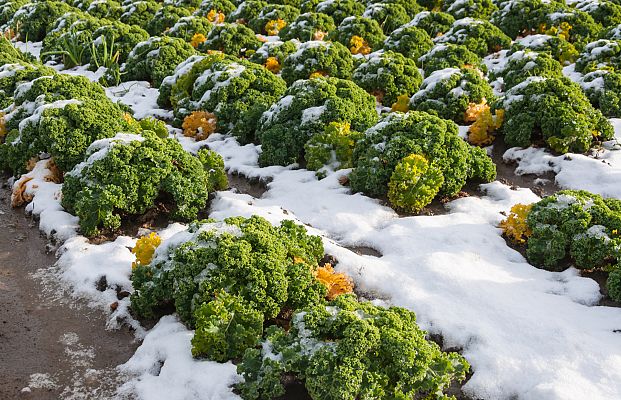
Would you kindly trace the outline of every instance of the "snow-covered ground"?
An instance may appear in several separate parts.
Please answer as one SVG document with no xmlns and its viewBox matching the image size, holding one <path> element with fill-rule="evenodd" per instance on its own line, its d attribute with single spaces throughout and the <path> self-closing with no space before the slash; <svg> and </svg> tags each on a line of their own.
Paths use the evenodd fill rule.
<svg viewBox="0 0 621 400">
<path fill-rule="evenodd" d="M 557 274 L 532 267 L 518 252 L 508 247 L 497 224 L 515 203 L 530 203 L 540 199 L 528 189 L 513 190 L 497 181 L 482 186 L 485 196 L 463 198 L 447 203 L 447 215 L 401 217 L 375 200 L 349 191 L 338 182 L 349 170 L 337 171 L 318 181 L 313 172 L 281 167 L 258 168 L 259 146 L 241 146 L 232 138 L 216 134 L 200 144 L 178 135 L 182 144 L 191 151 L 206 144 L 224 157 L 228 171 L 268 181 L 267 191 L 260 199 L 232 191 L 220 191 L 211 205 L 211 217 L 219 219 L 234 215 L 260 215 L 273 222 L 291 218 L 307 225 L 311 233 L 323 236 L 326 251 L 340 260 L 337 269 L 349 273 L 363 292 L 374 293 L 394 304 L 416 311 L 420 325 L 432 333 L 442 334 L 446 347 L 460 347 L 475 373 L 465 387 L 466 394 L 485 399 L 621 399 L 621 334 L 621 309 L 596 305 L 600 297 L 599 286 L 592 279 L 580 277 L 574 268 Z M 127 297 L 110 316 L 110 328 L 120 319 L 133 325 L 145 340 L 131 359 L 119 369 L 127 374 L 127 382 L 119 390 L 119 395 L 132 395 L 142 399 L 237 399 L 230 386 L 239 379 L 233 365 L 192 359 L 190 341 L 192 334 L 173 316 L 164 317 L 151 331 L 144 332 L 129 314 Z M 78 235 L 76 218 L 63 211 L 59 201 L 60 185 L 45 181 L 45 160 L 28 175 L 27 192 L 35 196 L 28 209 L 40 217 L 40 229 L 59 242 L 59 261 L 51 272 L 72 288 L 74 295 L 89 299 L 94 305 L 110 313 L 109 304 L 117 299 L 115 290 L 97 291 L 96 284 L 104 274 L 109 285 L 131 291 L 132 237 L 119 237 L 113 242 L 95 245 Z M 559 187 L 585 189 L 621 199 L 621 151 L 610 141 L 597 153 L 597 157 L 572 154 L 556 157 L 541 149 L 510 149 L 503 157 L 519 162 L 517 173 L 555 172 Z M 168 116 L 156 106 L 157 91 L 140 81 L 109 89 L 109 95 L 131 106 L 140 118 L 147 115 Z M 358 255 L 347 248 L 356 246 L 372 247 L 383 256 Z M 174 223 L 159 234 L 165 239 L 186 227 Z M 621 121 L 615 120 L 617 138 L 621 140 Z"/>
<path fill-rule="evenodd" d="M 570 154 L 555 156 L 545 149 L 531 147 L 526 149 L 514 148 L 508 150 L 503 157 L 506 161 L 514 161 L 518 162 L 517 174 L 543 174 L 547 172 L 554 172 L 556 176 L 555 180 L 557 185 L 564 189 L 583 189 L 608 197 L 621 198 L 621 150 L 621 119 L 612 119 L 611 121 L 615 129 L 615 139 L 602 144 L 601 148 L 594 150 L 592 154 L 588 156 L 580 154 Z"/>
</svg>

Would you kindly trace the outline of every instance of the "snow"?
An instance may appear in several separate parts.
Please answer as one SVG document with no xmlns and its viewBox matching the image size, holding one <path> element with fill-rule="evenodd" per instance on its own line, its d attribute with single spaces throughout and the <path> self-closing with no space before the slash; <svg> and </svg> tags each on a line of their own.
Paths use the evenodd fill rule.
<svg viewBox="0 0 621 400">
<path fill-rule="evenodd" d="M 26 42 L 16 41 L 18 42 L 13 42 L 14 46 L 21 51 L 25 53 L 29 53 L 37 59 L 39 59 L 40 54 L 43 46 L 43 42 L 32 42 L 28 41 Z"/>
<path fill-rule="evenodd" d="M 226 69 L 222 70 L 214 70 L 214 68 L 208 68 L 198 77 L 194 83 L 193 88 L 194 91 L 204 90 L 202 86 L 207 86 L 208 89 L 205 90 L 201 98 L 197 103 L 197 107 L 210 101 L 212 94 L 218 95 L 220 91 L 226 90 L 227 87 L 235 84 L 246 69 L 246 67 L 236 62 L 232 62 L 226 66 Z"/>
<path fill-rule="evenodd" d="M 177 66 L 174 71 L 173 75 L 168 76 L 162 80 L 162 85 L 168 86 L 172 87 L 177 81 L 180 77 L 188 73 L 195 64 L 205 58 L 205 56 L 193 55 Z"/>
<path fill-rule="evenodd" d="M 145 139 L 141 136 L 136 134 L 118 133 L 115 137 L 96 140 L 88 147 L 85 153 L 87 157 L 85 161 L 78 163 L 71 171 L 67 172 L 67 175 L 72 176 L 80 176 L 84 168 L 91 166 L 97 161 L 104 159 L 114 145 L 121 144 L 128 144 L 135 140 L 141 142 Z"/>
<path fill-rule="evenodd" d="M 572 80 L 573 82 L 580 83 L 582 80 L 583 75 L 580 73 L 575 71 L 575 64 L 570 64 L 570 65 L 563 67 L 562 71 L 564 76 L 565 76 Z"/>
<path fill-rule="evenodd" d="M 485 22 L 482 20 L 481 20 L 468 17 L 456 20 L 451 27 L 445 34 L 432 39 L 436 43 L 444 43 L 448 42 L 461 44 L 467 37 L 467 33 L 471 26 L 476 25 L 482 24 Z"/>
<path fill-rule="evenodd" d="M 75 104 L 77 105 L 81 104 L 81 101 L 73 99 L 69 100 L 59 100 L 52 103 L 41 104 L 34 110 L 33 114 L 22 120 L 19 124 L 19 131 L 22 132 L 25 127 L 29 125 L 34 125 L 38 124 L 44 113 L 46 109 L 58 109 L 63 108 L 69 105 Z M 16 95 L 20 92 L 16 89 Z"/>
<path fill-rule="evenodd" d="M 615 128 L 615 140 L 604 143 L 600 150 L 591 155 L 573 154 L 569 153 L 565 155 L 555 156 L 544 149 L 531 147 L 526 149 L 516 148 L 509 149 L 502 157 L 507 161 L 515 161 L 519 164 L 516 170 L 516 175 L 531 174 L 541 175 L 550 172 L 556 173 L 555 182 L 561 189 L 576 189 L 587 190 L 608 197 L 621 198 L 621 145 L 621 119 L 612 119 L 612 123 Z"/>
<path fill-rule="evenodd" d="M 529 35 L 522 38 L 516 39 L 516 43 L 520 44 L 528 48 L 533 49 L 537 49 L 542 47 L 546 45 L 547 43 L 552 37 L 548 35 L 540 34 L 536 34 L 534 35 Z"/>
<path fill-rule="evenodd" d="M 13 76 L 15 75 L 17 71 L 23 70 L 26 68 L 25 67 L 19 64 L 5 64 L 1 66 L 0 67 L 0 79 L 8 78 Z"/>
<path fill-rule="evenodd" d="M 174 117 L 172 111 L 160 108 L 157 103 L 157 99 L 159 95 L 158 89 L 152 88 L 148 82 L 142 81 L 128 81 L 116 86 L 106 88 L 106 94 L 112 101 L 119 102 L 132 108 L 135 119 L 143 119 L 149 117 L 153 117 L 168 120 L 170 120 Z"/>
<path fill-rule="evenodd" d="M 36 163 L 33 170 L 23 175 L 13 185 L 13 189 L 24 183 L 26 187 L 25 194 L 33 197 L 33 200 L 25 206 L 27 212 L 39 217 L 39 229 L 45 233 L 48 237 L 52 237 L 61 242 L 75 235 L 77 230 L 78 222 L 78 218 L 66 212 L 60 204 L 61 192 L 61 185 L 50 181 L 45 177 L 49 174 L 48 164 L 49 160 L 41 160 Z"/>
<path fill-rule="evenodd" d="M 188 329 L 173 316 L 164 316 L 147 335 L 142 344 L 128 362 L 118 367 L 121 372 L 133 377 L 119 389 L 118 394 L 122 396 L 129 396 L 141 399 L 158 400 L 178 400 L 197 399 L 214 400 L 241 399 L 232 392 L 231 386 L 240 380 L 236 373 L 236 367 L 230 362 L 220 363 L 196 360 L 191 356 L 191 339 L 194 333 Z"/>
<path fill-rule="evenodd" d="M 598 61 L 597 66 L 607 66 L 609 57 L 615 56 L 621 53 L 621 43 L 617 41 L 602 39 L 595 41 L 587 44 L 581 53 L 580 57 L 576 62 L 586 64 L 592 62 Z"/>
<path fill-rule="evenodd" d="M 292 103 L 296 96 L 291 95 L 287 95 L 282 97 L 275 103 L 266 111 L 262 115 L 260 119 L 260 124 L 268 124 L 272 122 L 279 114 L 290 107 Z M 297 81 L 292 85 L 296 85 L 301 81 Z"/>
<path fill-rule="evenodd" d="M 433 71 L 429 76 L 424 79 L 422 83 L 418 92 L 412 97 L 412 101 L 418 99 L 427 97 L 429 92 L 433 91 L 436 85 L 447 80 L 451 79 L 453 75 L 458 74 L 462 75 L 458 68 L 446 68 L 439 70 Z"/>
<path fill-rule="evenodd" d="M 105 74 L 106 70 L 103 66 L 94 71 L 89 71 L 89 65 L 78 66 L 70 69 L 64 69 L 64 64 L 51 65 L 52 67 L 58 71 L 68 75 L 79 75 L 84 76 L 93 82 L 98 82 L 101 77 Z"/>
<path fill-rule="evenodd" d="M 580 79 L 579 83 L 584 91 L 587 92 L 592 90 L 600 94 L 604 91 L 605 85 L 604 76 L 611 72 L 603 70 L 596 70 L 585 75 Z"/>
<path fill-rule="evenodd" d="M 542 77 L 536 76 L 530 76 L 522 82 L 514 86 L 508 91 L 507 91 L 505 96 L 502 100 L 505 109 L 509 109 L 514 102 L 518 102 L 524 99 L 523 91 L 530 85 L 545 81 L 547 79 Z"/>
<path fill-rule="evenodd" d="M 332 46 L 331 43 L 318 40 L 312 40 L 299 44 L 296 51 L 287 57 L 287 63 L 294 65 L 296 70 L 300 71 L 307 67 L 308 67 L 307 63 L 315 64 L 316 60 L 307 58 L 305 61 L 303 58 L 304 56 L 308 57 L 308 52 L 312 49 L 321 47 L 325 53 Z M 302 57 L 302 63 L 298 63 Z"/>
<path fill-rule="evenodd" d="M 301 121 L 301 126 L 306 124 L 315 122 L 320 119 L 322 115 L 326 110 L 326 106 L 325 105 L 321 106 L 311 107 L 304 109 L 302 114 Z"/>
</svg>

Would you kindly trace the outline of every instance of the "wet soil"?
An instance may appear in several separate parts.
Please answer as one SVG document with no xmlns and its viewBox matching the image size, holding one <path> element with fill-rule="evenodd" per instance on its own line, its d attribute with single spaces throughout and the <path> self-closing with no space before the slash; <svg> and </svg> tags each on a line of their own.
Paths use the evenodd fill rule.
<svg viewBox="0 0 621 400">
<path fill-rule="evenodd" d="M 513 187 L 527 188 L 531 189 L 534 193 L 541 197 L 550 195 L 561 189 L 555 185 L 555 174 L 550 172 L 539 176 L 532 174 L 516 175 L 515 170 L 518 165 L 514 162 L 508 163 L 504 161 L 502 156 L 509 148 L 504 142 L 504 138 L 500 136 L 495 139 L 491 157 L 496 165 L 497 171 L 497 179 L 503 183 Z"/>
<path fill-rule="evenodd" d="M 119 383 L 114 367 L 129 360 L 138 345 L 130 331 L 106 331 L 105 326 L 106 322 L 104 314 L 74 300 L 59 301 L 50 291 L 63 291 L 56 282 L 46 282 L 44 287 L 38 279 L 33 276 L 38 270 L 53 265 L 55 261 L 54 255 L 45 252 L 47 242 L 40 235 L 35 223 L 21 212 L 11 209 L 9 203 L 10 193 L 5 187 L 0 192 L 0 399 L 102 399 L 111 398 Z"/>
<path fill-rule="evenodd" d="M 234 173 L 234 174 L 229 173 L 228 175 L 229 187 L 239 193 L 246 194 L 258 199 L 262 197 L 264 193 L 268 190 L 267 186 L 267 182 L 262 181 L 258 179 L 250 179 L 242 175 Z"/>
<path fill-rule="evenodd" d="M 364 255 L 376 257 L 382 257 L 382 254 L 377 250 L 373 248 L 364 246 L 357 246 L 355 247 L 345 247 L 348 249 L 359 255 Z"/>
</svg>

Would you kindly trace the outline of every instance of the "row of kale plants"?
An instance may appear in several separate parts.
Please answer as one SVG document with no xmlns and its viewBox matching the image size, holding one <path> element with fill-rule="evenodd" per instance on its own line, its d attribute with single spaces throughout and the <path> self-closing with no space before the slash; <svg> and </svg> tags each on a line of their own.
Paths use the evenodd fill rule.
<svg viewBox="0 0 621 400">
<path fill-rule="evenodd" d="M 204 210 L 210 193 L 228 187 L 222 157 L 206 148 L 190 155 L 169 133 L 165 124 L 152 118 L 136 121 L 128 108 L 108 100 L 103 86 L 144 79 L 159 89 L 158 104 L 173 110 L 173 124 L 200 141 L 215 132 L 234 135 L 240 143 L 261 144 L 261 166 L 299 164 L 323 176 L 339 168 L 353 168 L 348 180 L 351 190 L 389 199 L 393 207 L 416 213 L 438 196 L 455 196 L 469 179 L 484 182 L 495 180 L 496 168 L 483 147 L 500 134 L 510 146 L 542 145 L 556 152 L 586 152 L 593 146 L 614 136 L 607 117 L 620 116 L 621 6 L 611 0 L 590 5 L 529 0 L 448 2 L 410 1 L 236 1 L 152 1 L 0 1 L 0 22 L 7 38 L 0 41 L 0 167 L 19 177 L 44 158 L 60 176 L 63 208 L 79 217 L 81 232 L 88 236 L 118 230 L 123 219 L 144 214 L 159 203 L 166 203 L 171 219 L 192 221 Z M 449 397 L 444 394 L 452 382 L 463 380 L 470 367 L 458 353 L 444 353 L 419 330 L 413 312 L 397 307 L 384 308 L 356 298 L 351 280 L 325 263 L 322 241 L 288 220 L 276 227 L 259 217 L 192 222 L 187 230 L 164 242 L 155 234 L 139 239 L 134 250 L 132 309 L 139 317 L 154 318 L 173 308 L 184 323 L 194 330 L 193 355 L 220 362 L 234 359 L 245 381 L 236 388 L 245 399 L 271 398 L 284 394 L 283 378 L 292 375 L 303 382 L 313 399 Z M 516 240 L 528 241 L 528 256 L 532 263 L 553 269 L 569 256 L 578 267 L 610 270 L 609 289 L 613 299 L 621 297 L 618 261 L 621 206 L 616 201 L 581 192 L 556 195 L 509 217 L 504 229 Z M 44 62 L 105 70 L 100 83 L 58 73 Z M 10 39 L 44 41 L 40 61 L 20 52 L 10 44 Z M 564 76 L 562 69 L 570 66 L 583 75 L 577 84 Z M 470 124 L 466 142 L 459 135 L 458 124 Z"/>
</svg>

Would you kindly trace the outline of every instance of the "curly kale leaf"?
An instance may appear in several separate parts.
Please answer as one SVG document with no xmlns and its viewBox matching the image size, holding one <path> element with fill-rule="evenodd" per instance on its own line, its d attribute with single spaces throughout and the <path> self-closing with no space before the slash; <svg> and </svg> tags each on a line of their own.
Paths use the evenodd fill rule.
<svg viewBox="0 0 621 400">
<path fill-rule="evenodd" d="M 304 146 L 311 137 L 324 132 L 326 125 L 332 122 L 348 122 L 353 130 L 364 131 L 375 123 L 378 117 L 375 108 L 375 98 L 350 81 L 330 77 L 296 81 L 288 88 L 283 97 L 265 112 L 260 119 L 257 131 L 257 135 L 262 145 L 262 152 L 259 159 L 261 165 L 287 165 L 295 162 L 304 155 Z"/>
</svg>

